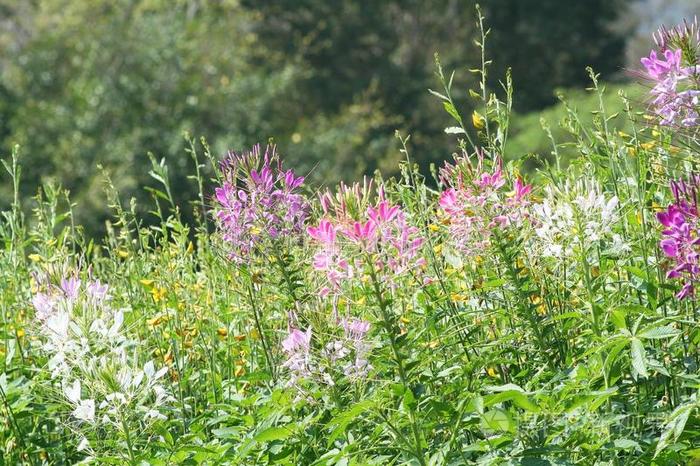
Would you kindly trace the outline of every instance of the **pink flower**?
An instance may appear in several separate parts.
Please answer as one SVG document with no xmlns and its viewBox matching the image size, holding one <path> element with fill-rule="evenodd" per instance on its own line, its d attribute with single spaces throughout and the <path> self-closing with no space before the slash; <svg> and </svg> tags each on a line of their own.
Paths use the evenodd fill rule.
<svg viewBox="0 0 700 466">
<path fill-rule="evenodd" d="M 374 234 L 376 230 L 377 224 L 371 220 L 364 222 L 354 222 L 351 227 L 343 230 L 343 232 L 347 237 L 356 242 L 361 243 L 370 243 L 374 238 Z"/>
<path fill-rule="evenodd" d="M 287 357 L 286 361 L 281 365 L 290 371 L 291 376 L 288 385 L 297 385 L 300 380 L 312 374 L 311 361 L 311 353 L 310 355 L 312 333 L 311 326 L 304 332 L 295 328 L 290 328 L 288 335 L 282 342 L 282 348 Z"/>
<path fill-rule="evenodd" d="M 449 232 L 454 245 L 465 254 L 480 254 L 489 246 L 492 232 L 495 228 L 500 229 L 519 224 L 529 217 L 529 197 L 532 187 L 523 183 L 522 179 L 516 177 L 513 183 L 513 192 L 508 194 L 502 189 L 506 183 L 500 158 L 494 160 L 495 169 L 489 173 L 484 167 L 485 158 L 483 152 L 476 151 L 477 163 L 475 167 L 467 156 L 457 158 L 455 165 L 447 164 L 441 171 L 441 180 L 448 187 L 440 194 L 439 205 L 449 220 Z"/>
<path fill-rule="evenodd" d="M 319 249 L 314 256 L 312 264 L 315 270 L 325 272 L 328 285 L 322 289 L 321 295 L 325 296 L 331 293 L 338 295 L 341 291 L 341 284 L 354 277 L 353 268 L 361 267 L 367 256 L 371 256 L 375 270 L 392 287 L 398 277 L 425 264 L 425 260 L 419 254 L 424 241 L 418 234 L 418 230 L 407 222 L 406 215 L 399 206 L 393 204 L 385 198 L 381 186 L 375 204 L 371 203 L 366 184 L 362 190 L 358 185 L 348 188 L 341 185 L 340 191 L 336 196 L 326 193 L 321 196 L 327 216 L 316 226 L 307 228 L 308 236 L 319 244 Z M 336 236 L 336 232 L 340 232 L 341 236 Z M 362 210 L 357 209 L 364 206 Z"/>
<path fill-rule="evenodd" d="M 332 245 L 335 243 L 336 235 L 335 226 L 328 220 L 324 219 L 320 221 L 320 222 L 318 227 L 308 227 L 307 232 L 310 237 L 326 245 Z"/>
</svg>

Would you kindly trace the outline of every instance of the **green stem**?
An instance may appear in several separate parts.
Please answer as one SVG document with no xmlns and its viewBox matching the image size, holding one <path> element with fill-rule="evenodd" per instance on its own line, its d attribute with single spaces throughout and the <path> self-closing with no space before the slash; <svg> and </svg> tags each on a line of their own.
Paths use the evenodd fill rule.
<svg viewBox="0 0 700 466">
<path fill-rule="evenodd" d="M 403 358 L 399 351 L 394 332 L 395 325 L 391 318 L 388 307 L 388 303 L 384 299 L 378 278 L 371 259 L 368 254 L 367 261 L 369 266 L 372 283 L 375 296 L 378 300 L 379 308 L 383 322 L 383 326 L 389 338 L 390 345 L 404 390 L 411 390 L 403 363 Z M 422 439 L 416 417 L 414 408 L 411 406 L 407 406 L 412 431 L 416 445 L 414 446 L 416 458 L 422 466 L 426 466 L 422 444 Z"/>
</svg>

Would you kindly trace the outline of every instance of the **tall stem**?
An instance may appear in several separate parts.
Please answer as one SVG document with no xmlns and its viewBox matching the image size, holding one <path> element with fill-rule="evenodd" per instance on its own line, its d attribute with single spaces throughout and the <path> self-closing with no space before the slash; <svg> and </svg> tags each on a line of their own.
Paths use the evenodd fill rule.
<svg viewBox="0 0 700 466">
<path fill-rule="evenodd" d="M 405 390 L 411 390 L 403 363 L 403 359 L 399 351 L 394 330 L 395 324 L 390 315 L 388 304 L 384 298 L 378 278 L 371 258 L 368 254 L 367 261 L 369 267 L 373 290 L 378 303 L 384 330 L 389 338 L 391 348 L 398 371 L 401 382 Z M 426 466 L 422 444 L 422 439 L 414 408 L 409 404 L 408 409 L 409 419 L 416 445 L 414 447 L 416 458 L 422 466 Z"/>
</svg>

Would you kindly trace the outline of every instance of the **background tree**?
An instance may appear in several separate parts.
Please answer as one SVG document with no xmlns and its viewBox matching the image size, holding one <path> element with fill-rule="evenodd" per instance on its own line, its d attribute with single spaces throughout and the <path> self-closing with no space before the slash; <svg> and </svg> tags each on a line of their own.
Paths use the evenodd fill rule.
<svg viewBox="0 0 700 466">
<path fill-rule="evenodd" d="M 148 152 L 168 160 L 176 200 L 192 198 L 194 183 L 185 176 L 192 171 L 183 132 L 208 138 L 215 156 L 274 137 L 287 161 L 317 184 L 353 179 L 379 168 L 390 174 L 400 159 L 394 129 L 410 134 L 413 157 L 425 167 L 448 157 L 453 148 L 442 130 L 449 122 L 427 89 L 437 87 L 433 54 L 438 51 L 445 70 L 456 69 L 456 97 L 464 115 L 471 112 L 467 90 L 475 77 L 466 68 L 479 62 L 475 40 L 475 3 L 455 0 L 326 1 L 316 0 L 35 0 L 23 2 L 0 0 L 0 148 L 6 155 L 15 143 L 22 145 L 25 164 L 23 195 L 33 195 L 42 180 L 54 179 L 66 186 L 80 205 L 78 220 L 94 232 L 103 224 L 107 212 L 97 163 L 106 167 L 124 198 L 148 196 L 142 187 L 150 183 Z M 613 77 L 622 66 L 622 39 L 609 27 L 624 0 L 582 5 L 556 1 L 485 0 L 483 8 L 492 31 L 487 45 L 494 60 L 491 86 L 496 89 L 507 65 L 513 65 L 518 111 L 536 110 L 553 102 L 554 88 L 586 83 L 585 66 L 592 65 L 606 77 Z"/>
</svg>

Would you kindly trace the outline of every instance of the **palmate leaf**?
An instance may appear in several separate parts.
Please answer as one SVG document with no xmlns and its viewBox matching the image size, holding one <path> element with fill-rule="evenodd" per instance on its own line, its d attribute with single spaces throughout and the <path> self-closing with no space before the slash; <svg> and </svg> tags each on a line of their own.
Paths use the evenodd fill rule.
<svg viewBox="0 0 700 466">
<path fill-rule="evenodd" d="M 644 329 L 637 333 L 637 338 L 648 339 L 659 339 L 668 338 L 679 335 L 680 331 L 676 329 L 671 326 L 659 326 L 655 327 L 649 327 Z"/>
<path fill-rule="evenodd" d="M 673 442 L 677 441 L 683 432 L 686 424 L 692 412 L 698 408 L 697 396 L 694 394 L 690 402 L 689 402 L 679 406 L 672 412 L 659 439 L 655 452 L 654 459 L 668 446 Z"/>
<path fill-rule="evenodd" d="M 327 440 L 327 445 L 331 446 L 336 439 L 342 434 L 349 424 L 366 411 L 370 409 L 374 406 L 374 401 L 368 399 L 353 405 L 348 409 L 340 413 L 328 422 L 328 427 L 332 429 Z"/>
<path fill-rule="evenodd" d="M 635 337 L 630 340 L 631 348 L 631 355 L 632 365 L 637 374 L 643 378 L 647 378 L 648 376 L 646 357 L 645 349 L 642 343 L 638 338 Z"/>
</svg>

